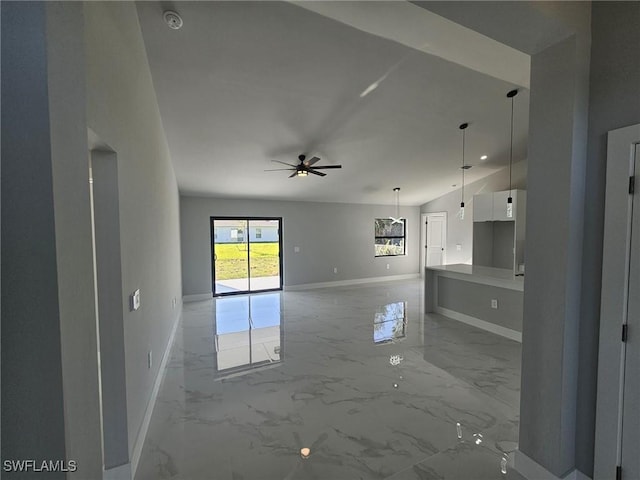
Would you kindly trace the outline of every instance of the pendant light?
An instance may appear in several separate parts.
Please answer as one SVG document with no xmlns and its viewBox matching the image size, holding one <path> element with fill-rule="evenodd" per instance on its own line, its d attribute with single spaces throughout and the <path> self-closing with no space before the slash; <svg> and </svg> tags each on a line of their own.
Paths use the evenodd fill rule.
<svg viewBox="0 0 640 480">
<path fill-rule="evenodd" d="M 472 167 L 469 165 L 465 165 L 465 131 L 468 126 L 468 123 L 464 123 L 459 126 L 460 131 L 462 129 L 462 164 L 461 168 L 462 172 L 461 202 L 460 205 L 459 216 L 460 220 L 464 220 L 465 209 L 464 200 L 464 178 L 465 170 L 466 170 Z"/>
<path fill-rule="evenodd" d="M 392 190 L 395 192 L 396 198 L 396 217 L 390 216 L 391 221 L 392 219 L 392 224 L 399 223 L 403 223 L 403 219 L 400 215 L 399 208 L 399 197 L 400 187 L 396 187 Z"/>
<path fill-rule="evenodd" d="M 506 213 L 507 218 L 513 218 L 513 210 L 512 187 L 512 173 L 513 151 L 513 136 L 514 114 L 514 98 L 517 94 L 519 90 L 515 89 L 508 92 L 506 96 L 511 99 L 511 111 L 510 134 L 510 146 L 509 169 L 509 196 L 507 200 Z"/>
</svg>

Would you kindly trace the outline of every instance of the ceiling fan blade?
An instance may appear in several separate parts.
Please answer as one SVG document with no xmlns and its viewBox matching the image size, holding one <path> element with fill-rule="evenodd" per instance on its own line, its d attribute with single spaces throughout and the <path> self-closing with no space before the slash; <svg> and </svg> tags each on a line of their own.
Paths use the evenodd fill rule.
<svg viewBox="0 0 640 480">
<path fill-rule="evenodd" d="M 293 168 L 289 168 L 285 169 L 284 168 L 280 169 L 266 169 L 263 171 L 287 171 L 296 170 Z"/>
<path fill-rule="evenodd" d="M 326 166 L 321 166 L 311 167 L 314 169 L 338 169 L 342 168 L 342 165 L 328 165 Z"/>
<path fill-rule="evenodd" d="M 292 469 L 286 477 L 284 477 L 284 480 L 290 480 L 296 477 L 295 476 L 295 475 L 301 466 L 301 463 L 305 460 L 300 458 L 296 462 Z"/>
<path fill-rule="evenodd" d="M 319 161 L 321 159 L 318 157 L 314 156 L 313 158 L 304 161 L 304 165 L 307 166 L 307 167 L 312 165 Z"/>
<path fill-rule="evenodd" d="M 313 470 L 310 462 L 302 462 L 301 464 L 303 470 L 305 474 L 305 478 L 309 478 L 313 480 L 318 480 L 319 478 Z"/>
<path fill-rule="evenodd" d="M 292 167 L 296 168 L 296 165 L 291 164 L 277 160 L 272 160 L 270 161 L 286 165 Z"/>
<path fill-rule="evenodd" d="M 297 176 L 298 174 L 297 170 L 293 172 L 288 178 L 291 178 Z"/>
<path fill-rule="evenodd" d="M 320 176 L 326 176 L 326 174 L 324 173 L 319 172 L 315 171 L 315 169 L 310 168 L 306 170 L 309 173 Z"/>
<path fill-rule="evenodd" d="M 325 441 L 327 440 L 328 436 L 329 435 L 325 432 L 321 434 L 311 446 L 310 448 L 312 453 L 315 452 L 316 448 L 320 445 Z"/>
</svg>

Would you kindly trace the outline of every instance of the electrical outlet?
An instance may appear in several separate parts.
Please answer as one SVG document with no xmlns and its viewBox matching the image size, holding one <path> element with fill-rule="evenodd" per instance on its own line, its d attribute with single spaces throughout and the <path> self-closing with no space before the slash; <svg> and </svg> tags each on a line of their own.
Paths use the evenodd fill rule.
<svg viewBox="0 0 640 480">
<path fill-rule="evenodd" d="M 296 246 L 294 246 L 294 253 L 300 253 L 300 247 Z"/>
<path fill-rule="evenodd" d="M 494 309 L 498 309 L 498 300 L 496 299 L 492 299 L 491 302 L 491 308 Z"/>
<path fill-rule="evenodd" d="M 148 369 L 151 369 L 153 364 L 152 353 L 151 349 L 149 352 L 148 350 Z"/>
<path fill-rule="evenodd" d="M 337 274 L 338 272 L 338 268 L 336 267 L 335 266 L 333 270 L 334 274 Z"/>
<path fill-rule="evenodd" d="M 456 249 L 457 251 L 461 251 L 462 249 L 462 244 L 456 244 Z"/>
<path fill-rule="evenodd" d="M 387 263 L 386 265 L 386 269 L 389 270 L 390 268 L 390 264 Z"/>
</svg>

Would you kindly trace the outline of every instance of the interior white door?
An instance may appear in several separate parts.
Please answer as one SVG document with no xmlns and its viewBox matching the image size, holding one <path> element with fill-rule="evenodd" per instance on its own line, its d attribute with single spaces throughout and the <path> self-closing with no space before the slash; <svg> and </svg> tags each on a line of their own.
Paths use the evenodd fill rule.
<svg viewBox="0 0 640 480">
<path fill-rule="evenodd" d="M 443 265 L 446 260 L 446 240 L 447 222 L 446 213 L 427 214 L 426 231 L 426 266 Z"/>
<path fill-rule="evenodd" d="M 636 189 L 632 197 L 631 214 L 631 227 L 629 275 L 627 301 L 627 341 L 625 347 L 625 362 L 623 398 L 622 437 L 622 454 L 621 463 L 623 479 L 640 479 L 640 458 L 638 454 L 640 446 L 640 393 L 640 197 Z M 636 179 L 640 173 L 640 145 L 635 145 L 634 170 L 631 175 Z"/>
</svg>

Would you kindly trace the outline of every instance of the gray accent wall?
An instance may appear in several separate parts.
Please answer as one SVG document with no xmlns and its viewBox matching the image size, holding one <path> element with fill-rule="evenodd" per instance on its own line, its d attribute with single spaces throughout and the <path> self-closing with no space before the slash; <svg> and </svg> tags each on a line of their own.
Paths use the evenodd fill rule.
<svg viewBox="0 0 640 480">
<path fill-rule="evenodd" d="M 532 57 L 527 219 L 526 266 L 524 305 L 521 405 L 519 450 L 557 476 L 562 477 L 576 468 L 576 433 L 578 396 L 577 385 L 582 264 L 583 221 L 585 196 L 584 177 L 586 162 L 586 108 L 588 104 L 588 36 L 582 31 Z M 584 4 L 584 19 L 588 29 L 590 19 L 590 5 Z"/>
<path fill-rule="evenodd" d="M 474 222 L 473 227 L 473 264 L 512 270 L 514 269 L 514 247 L 515 221 L 493 221 L 491 222 Z"/>
<path fill-rule="evenodd" d="M 210 216 L 255 216 L 283 218 L 283 262 L 285 286 L 358 279 L 391 275 L 418 274 L 419 254 L 419 207 L 401 207 L 400 214 L 407 219 L 407 255 L 394 257 L 374 257 L 374 219 L 395 215 L 395 206 L 328 203 L 217 199 L 201 197 L 181 196 L 180 207 L 184 295 L 208 294 L 212 292 Z M 306 181 L 315 179 L 294 179 L 290 181 Z M 300 253 L 294 253 L 294 247 L 299 247 Z M 338 273 L 334 275 L 333 268 L 338 267 Z"/>
<path fill-rule="evenodd" d="M 460 188 L 420 206 L 421 213 L 428 213 L 447 212 L 447 264 L 472 263 L 473 251 L 473 196 L 477 194 L 491 192 L 507 190 L 509 186 L 509 167 L 502 169 L 491 175 L 465 186 L 465 218 L 461 221 L 458 216 L 461 199 L 461 192 Z M 513 165 L 512 185 L 514 189 L 527 190 L 527 160 L 521 160 Z M 458 243 L 462 246 L 460 252 L 455 248 Z"/>
<path fill-rule="evenodd" d="M 438 306 L 451 310 L 507 328 L 521 332 L 522 328 L 523 295 L 522 291 L 503 288 L 455 279 L 437 276 L 438 282 L 437 290 L 438 298 Z M 498 299 L 498 309 L 491 308 L 491 299 Z"/>
</svg>

